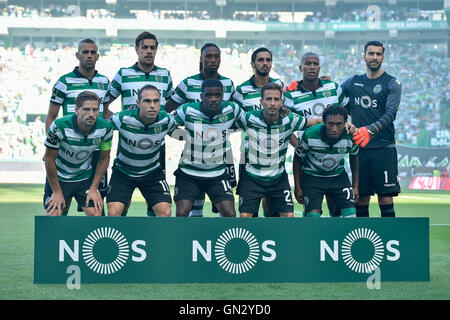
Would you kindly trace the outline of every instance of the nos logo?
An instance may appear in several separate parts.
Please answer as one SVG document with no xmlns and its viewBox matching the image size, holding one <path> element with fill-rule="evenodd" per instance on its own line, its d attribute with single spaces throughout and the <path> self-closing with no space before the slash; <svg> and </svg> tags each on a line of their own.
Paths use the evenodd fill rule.
<svg viewBox="0 0 450 320">
<path fill-rule="evenodd" d="M 128 241 L 121 232 L 113 228 L 107 227 L 101 227 L 91 232 L 84 240 L 82 246 L 82 253 L 83 259 L 86 264 L 93 272 L 104 275 L 112 274 L 120 270 L 128 261 L 130 254 L 130 246 Z M 63 263 L 66 252 L 74 262 L 79 262 L 80 240 L 75 240 L 71 249 L 65 240 L 59 240 L 59 261 Z M 131 251 L 136 254 L 131 257 L 132 261 L 137 262 L 143 262 L 147 256 L 145 249 L 146 243 L 144 240 L 136 240 L 131 243 Z"/>
<path fill-rule="evenodd" d="M 364 228 L 357 228 L 347 234 L 341 245 L 341 256 L 348 268 L 358 273 L 370 273 L 379 267 L 385 255 L 385 249 L 392 255 L 386 254 L 386 259 L 389 261 L 397 261 L 400 257 L 400 251 L 398 250 L 399 242 L 398 240 L 389 240 L 385 245 L 379 235 L 370 229 Z M 332 250 L 325 240 L 320 240 L 320 261 L 323 262 L 326 260 L 326 252 L 334 262 L 339 260 L 339 240 L 333 240 L 333 248 Z"/>
<path fill-rule="evenodd" d="M 242 274 L 247 272 L 253 268 L 261 256 L 262 260 L 266 262 L 273 262 L 276 258 L 276 252 L 274 248 L 276 244 L 274 240 L 266 240 L 260 245 L 255 236 L 247 230 L 242 228 L 231 228 L 221 234 L 216 241 L 214 248 L 215 259 L 221 268 L 227 272 L 234 274 Z M 196 239 L 192 243 L 192 262 L 198 262 L 198 253 L 200 253 L 204 260 L 208 262 L 212 262 L 212 240 L 206 240 L 206 250 Z"/>
</svg>

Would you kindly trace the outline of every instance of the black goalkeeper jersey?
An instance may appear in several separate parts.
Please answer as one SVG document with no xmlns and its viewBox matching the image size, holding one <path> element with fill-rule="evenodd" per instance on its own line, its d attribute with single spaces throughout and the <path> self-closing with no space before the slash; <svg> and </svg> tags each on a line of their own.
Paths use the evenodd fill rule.
<svg viewBox="0 0 450 320">
<path fill-rule="evenodd" d="M 393 123 L 400 103 L 401 93 L 401 84 L 399 80 L 385 72 L 381 76 L 376 79 L 371 79 L 367 78 L 366 74 L 360 75 L 356 75 L 348 79 L 341 85 L 344 93 L 349 99 L 346 109 L 351 116 L 352 123 L 358 128 L 365 126 L 375 135 L 367 145 L 366 148 L 395 147 L 395 131 Z"/>
</svg>

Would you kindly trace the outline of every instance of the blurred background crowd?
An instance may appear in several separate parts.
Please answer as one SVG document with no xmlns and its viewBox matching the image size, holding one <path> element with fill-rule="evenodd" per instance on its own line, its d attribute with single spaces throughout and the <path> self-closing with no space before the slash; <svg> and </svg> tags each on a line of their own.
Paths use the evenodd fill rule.
<svg viewBox="0 0 450 320">
<path fill-rule="evenodd" d="M 75 57 L 76 47 L 46 48 L 42 49 L 27 46 L 23 49 L 0 47 L 0 84 L 2 88 L 0 92 L 0 159 L 18 158 L 23 159 L 39 158 L 43 154 L 44 124 L 42 115 L 46 114 L 52 87 L 59 76 L 71 71 L 77 64 Z M 395 124 L 398 143 L 403 144 L 426 146 L 427 134 L 430 130 L 449 129 L 450 77 L 450 60 L 437 50 L 425 51 L 405 45 L 388 45 L 385 56 L 384 69 L 402 80 L 403 89 L 401 103 Z M 352 75 L 364 72 L 364 65 L 360 55 L 348 50 L 325 49 L 317 47 L 295 48 L 289 45 L 270 48 L 274 54 L 272 76 L 281 78 L 287 84 L 302 77 L 297 67 L 302 54 L 311 51 L 319 54 L 321 65 L 321 74 L 326 74 L 340 83 Z M 184 77 L 197 73 L 200 54 L 199 48 L 183 45 L 166 45 L 162 44 L 158 50 L 156 64 L 171 71 L 175 87 Z M 236 47 L 222 48 L 222 58 L 220 73 L 232 79 L 236 86 L 249 78 L 252 73 L 250 58 L 253 48 Z M 111 80 L 120 67 L 132 65 L 137 58 L 133 46 L 118 46 L 102 53 L 96 69 Z M 115 106 L 115 111 L 119 110 L 120 106 Z"/>
<path fill-rule="evenodd" d="M 66 41 L 31 41 L 24 37 L 22 42 L 12 42 L 0 36 L 0 160 L 40 160 L 44 152 L 44 123 L 52 87 L 60 76 L 71 71 L 78 63 L 75 57 L 77 41 L 70 39 Z M 232 6 L 224 6 L 217 10 L 219 1 L 209 0 L 202 6 L 193 1 L 168 2 L 158 7 L 153 0 L 136 2 L 123 0 L 91 1 L 58 1 L 0 0 L 0 12 L 3 17 L 39 19 L 52 17 L 123 18 L 138 19 L 142 17 L 161 19 L 199 20 L 218 19 L 219 13 L 223 19 L 245 21 L 304 22 L 367 21 L 367 3 L 350 3 L 338 0 L 335 6 L 323 6 L 308 3 L 308 9 L 295 9 L 300 0 L 292 2 L 292 12 L 286 9 L 290 3 L 280 3 L 280 11 L 273 11 L 274 5 L 248 2 L 245 7 L 234 1 Z M 395 121 L 397 142 L 404 145 L 430 147 L 430 138 L 438 129 L 448 133 L 450 129 L 450 60 L 446 43 L 414 40 L 410 41 L 397 41 L 393 39 L 385 43 L 386 48 L 384 68 L 387 72 L 399 78 L 403 86 L 401 104 Z M 366 72 L 362 56 L 362 47 L 366 39 L 350 45 L 329 41 L 289 41 L 283 40 L 264 42 L 220 39 L 219 45 L 222 51 L 220 73 L 232 79 L 236 87 L 252 75 L 250 56 L 254 49 L 261 46 L 268 47 L 273 53 L 272 77 L 281 78 L 286 85 L 302 77 L 298 67 L 301 56 L 308 51 L 318 53 L 321 63 L 321 73 L 340 83 L 352 75 Z M 200 49 L 205 41 L 196 40 L 191 43 L 162 38 L 156 58 L 156 65 L 169 69 L 175 86 L 184 78 L 198 72 Z M 381 21 L 441 21 L 447 19 L 442 1 L 435 1 L 427 7 L 419 3 L 415 8 L 391 0 L 379 6 Z M 132 41 L 125 43 L 119 40 L 100 47 L 100 57 L 96 69 L 111 80 L 120 67 L 130 66 L 137 61 Z M 111 106 L 114 111 L 120 111 L 119 99 Z M 0 35 L 6 31 L 0 27 Z"/>
</svg>

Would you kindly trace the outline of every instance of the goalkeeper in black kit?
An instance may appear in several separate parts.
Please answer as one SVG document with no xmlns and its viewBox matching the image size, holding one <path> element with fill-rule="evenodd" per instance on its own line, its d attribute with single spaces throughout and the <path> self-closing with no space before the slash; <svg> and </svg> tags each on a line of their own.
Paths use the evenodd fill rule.
<svg viewBox="0 0 450 320">
<path fill-rule="evenodd" d="M 382 70 L 385 49 L 382 43 L 375 41 L 370 41 L 365 44 L 363 57 L 366 64 L 366 73 L 362 75 L 356 75 L 346 80 L 342 85 L 343 90 L 349 101 L 346 107 L 351 117 L 352 123 L 358 128 L 354 133 L 353 139 L 359 146 L 359 159 L 360 163 L 359 176 L 359 188 L 360 196 L 356 206 L 356 217 L 368 217 L 370 199 L 371 195 L 377 194 L 382 217 L 395 217 L 393 198 L 401 192 L 398 177 L 397 154 L 395 143 L 395 131 L 393 121 L 395 120 L 401 97 L 401 84 L 399 80 Z"/>
</svg>

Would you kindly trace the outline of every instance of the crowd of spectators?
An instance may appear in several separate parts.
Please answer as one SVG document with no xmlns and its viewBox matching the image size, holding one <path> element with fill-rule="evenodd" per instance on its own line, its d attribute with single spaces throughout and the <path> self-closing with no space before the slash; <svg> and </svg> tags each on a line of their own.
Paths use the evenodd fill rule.
<svg viewBox="0 0 450 320">
<path fill-rule="evenodd" d="M 0 92 L 0 159 L 41 159 L 44 151 L 43 142 L 45 137 L 44 118 L 47 111 L 52 87 L 58 77 L 72 70 L 77 64 L 75 57 L 76 46 L 40 49 L 28 46 L 22 49 L 0 47 L 0 84 L 2 88 Z M 443 51 L 412 45 L 394 45 L 386 47 L 384 69 L 401 80 L 403 88 L 401 104 L 395 122 L 398 143 L 413 145 L 423 145 L 429 131 L 439 129 L 449 129 L 448 120 L 443 118 L 443 113 L 448 112 L 450 97 L 450 59 L 444 56 Z M 362 52 L 353 48 L 326 49 L 308 46 L 296 48 L 291 45 L 279 45 L 271 48 L 274 56 L 272 76 L 280 78 L 287 84 L 302 77 L 298 67 L 301 55 L 310 51 L 317 52 L 321 61 L 321 74 L 326 74 L 340 83 L 352 75 L 364 72 L 365 66 L 361 58 Z M 170 69 L 175 87 L 185 77 L 198 72 L 200 52 L 197 47 L 182 45 L 166 45 L 160 44 L 155 64 Z M 228 48 L 222 48 L 222 59 L 220 73 L 232 79 L 236 86 L 248 79 L 252 73 L 250 58 L 253 48 L 234 45 Z M 133 46 L 113 46 L 102 53 L 96 68 L 111 80 L 119 67 L 132 65 L 137 58 Z M 120 98 L 110 107 L 114 111 L 120 111 Z"/>
<path fill-rule="evenodd" d="M 307 22 L 335 22 L 366 21 L 369 17 L 374 15 L 375 11 L 371 10 L 368 10 L 368 6 L 363 8 L 349 10 L 348 8 L 329 8 L 326 10 L 314 10 L 312 15 L 308 15 L 305 20 Z M 376 12 L 377 14 L 379 13 L 381 21 L 420 21 L 445 20 L 446 18 L 444 10 L 434 11 L 436 10 L 420 10 L 412 8 L 400 8 L 378 7 L 380 10 Z"/>
<path fill-rule="evenodd" d="M 76 10 L 75 6 L 70 6 L 54 5 L 52 4 L 47 7 L 43 8 L 30 7 L 26 7 L 17 5 L 9 5 L 1 10 L 1 16 L 23 18 L 35 18 L 39 17 L 43 18 L 54 17 L 66 17 L 73 16 Z"/>
<path fill-rule="evenodd" d="M 1 16 L 22 17 L 51 17 L 84 16 L 91 18 L 108 18 L 112 17 L 125 18 L 134 18 L 144 14 L 159 19 L 182 20 L 186 19 L 197 20 L 210 20 L 212 15 L 209 14 L 207 8 L 197 8 L 169 10 L 152 9 L 150 10 L 137 10 L 128 6 L 121 8 L 117 7 L 105 6 L 105 8 L 89 9 L 82 12 L 78 7 L 74 5 L 65 6 L 52 4 L 44 8 L 25 7 L 17 5 L 7 5 L 1 12 Z M 353 8 L 336 6 L 317 10 L 305 10 L 295 12 L 307 12 L 312 14 L 299 15 L 298 21 L 291 15 L 286 15 L 288 12 L 242 10 L 230 13 L 222 18 L 241 21 L 310 22 L 337 22 L 366 21 L 369 16 L 374 13 L 368 12 L 367 7 L 361 8 Z M 412 8 L 402 7 L 380 7 L 380 19 L 383 21 L 418 21 L 445 20 L 446 18 L 444 10 L 420 10 Z M 285 17 L 291 17 L 292 20 L 280 19 L 281 14 Z"/>
</svg>

